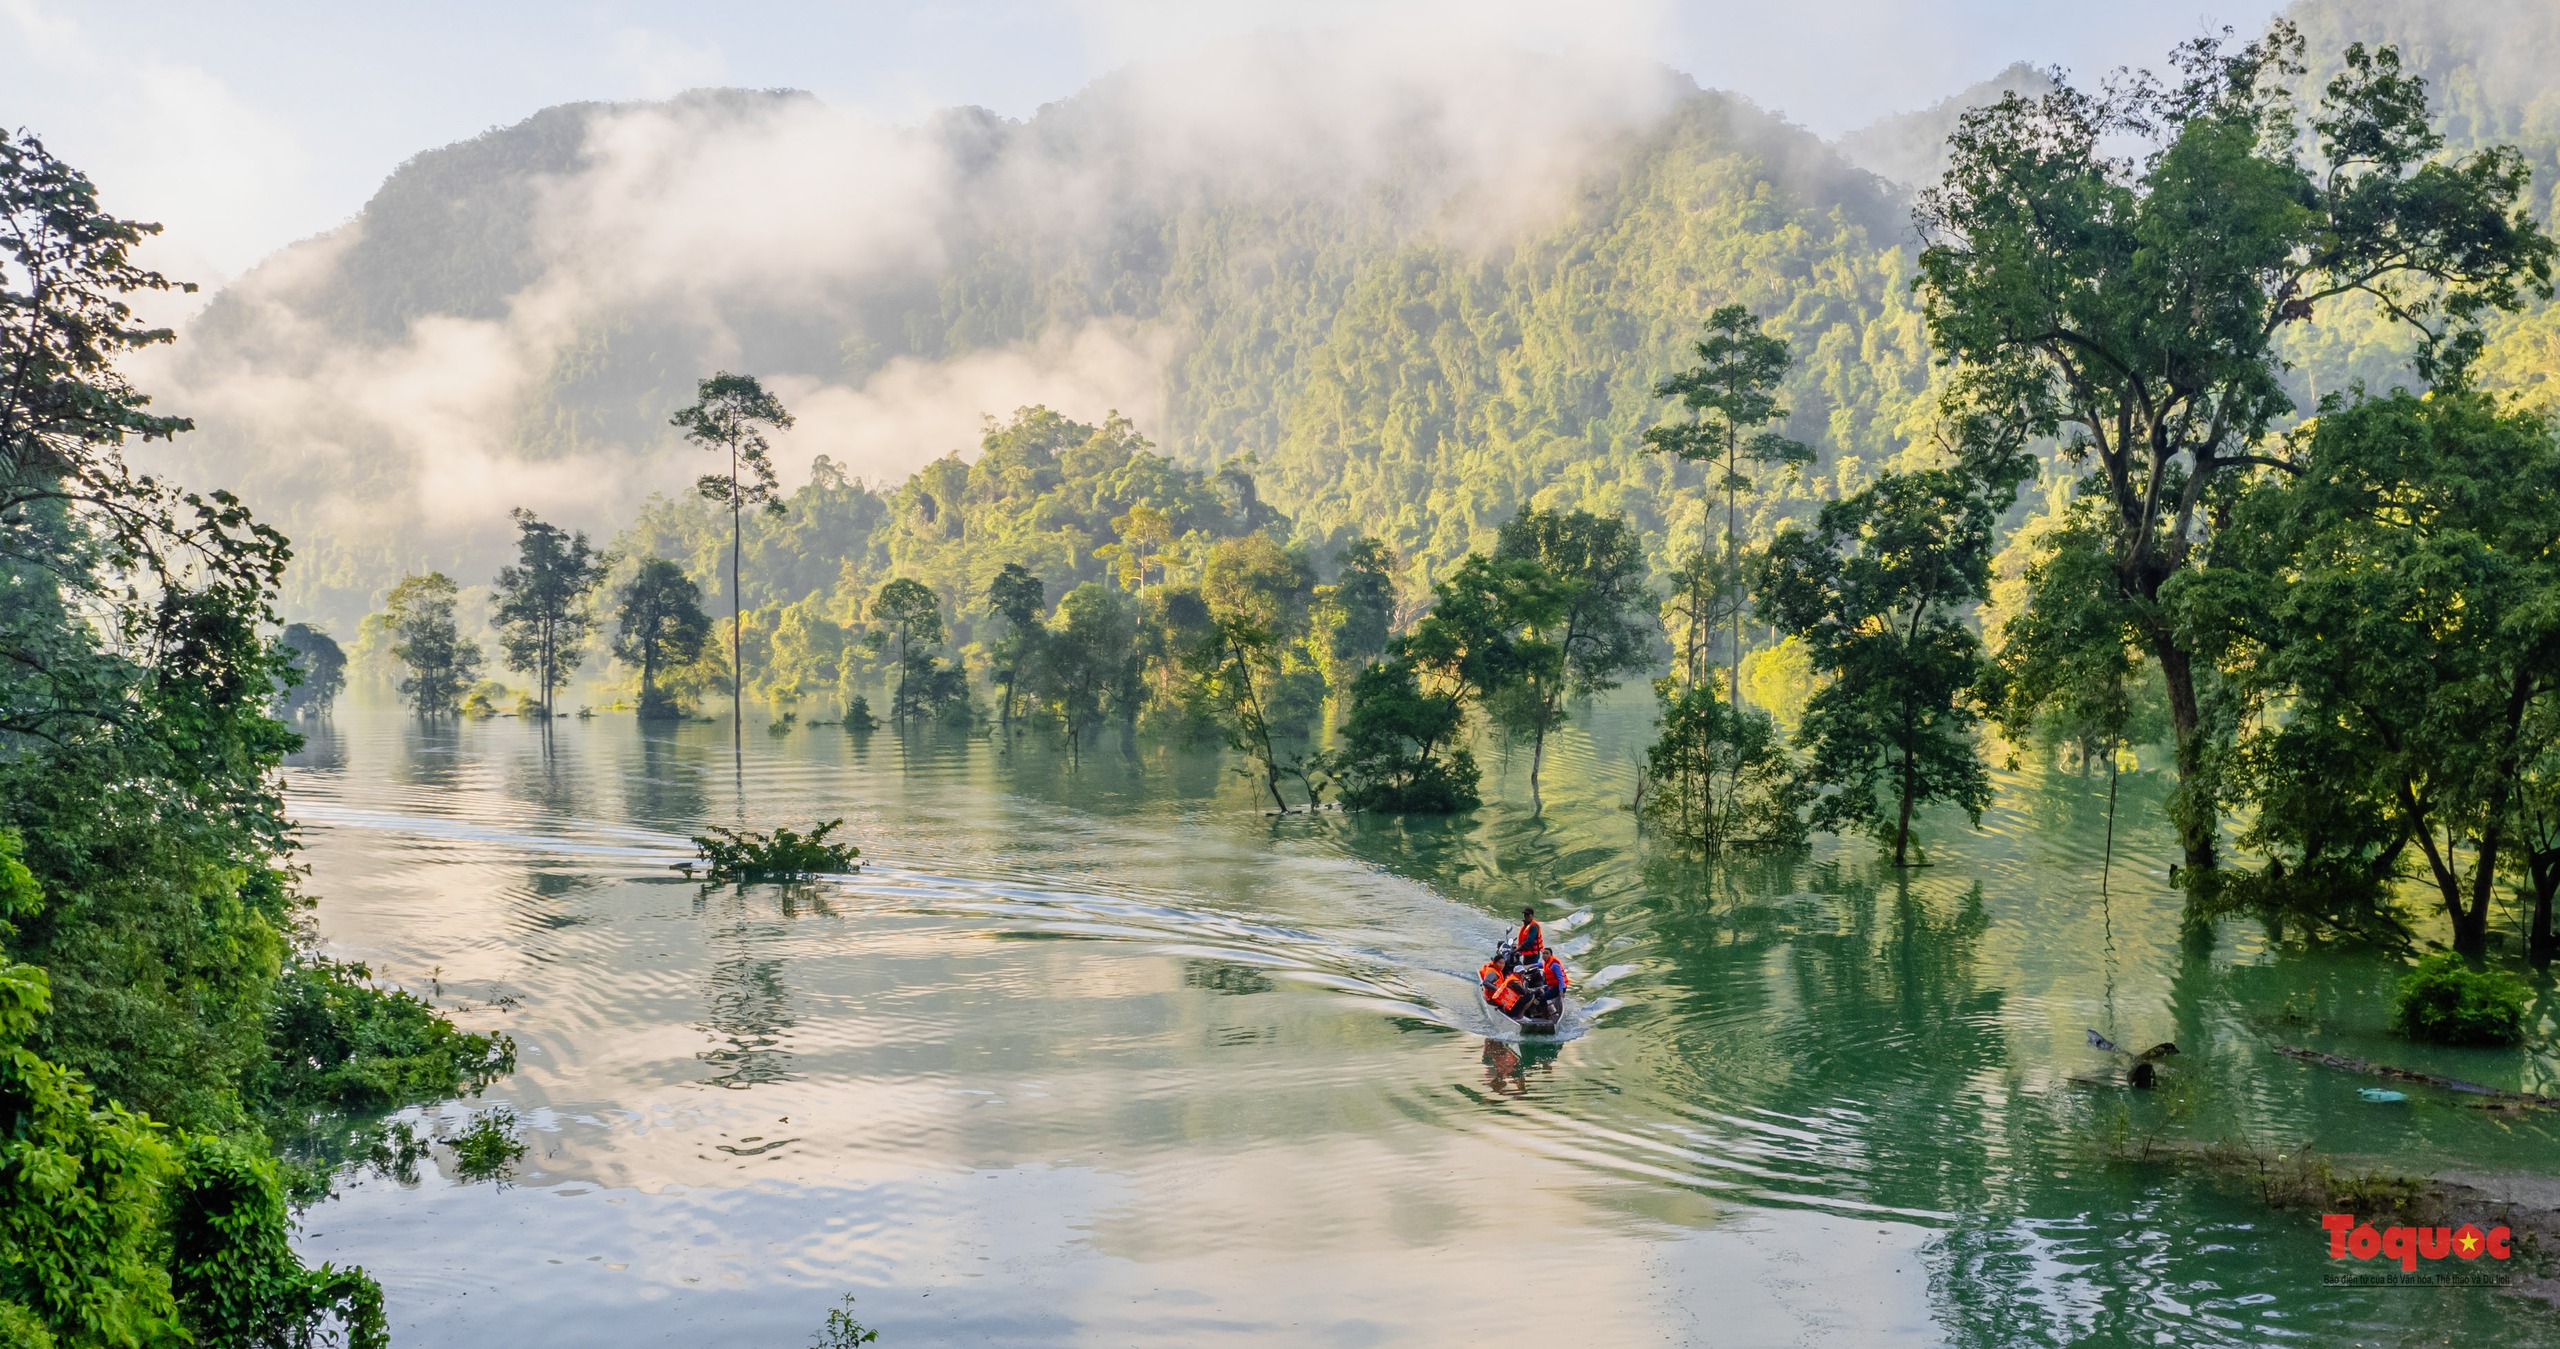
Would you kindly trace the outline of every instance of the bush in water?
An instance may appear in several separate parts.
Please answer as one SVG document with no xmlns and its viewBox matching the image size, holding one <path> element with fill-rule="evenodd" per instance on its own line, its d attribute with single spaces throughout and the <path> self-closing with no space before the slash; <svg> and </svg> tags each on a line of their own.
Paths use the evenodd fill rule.
<svg viewBox="0 0 2560 1349">
<path fill-rule="evenodd" d="M 2395 1010 L 2396 1025 L 2410 1038 L 2452 1045 L 2512 1045 L 2522 1040 L 2530 990 L 2522 980 L 2505 972 L 2473 969 L 2460 956 L 2446 951 L 2421 962 L 2400 984 Z"/>
<path fill-rule="evenodd" d="M 806 836 L 782 826 L 769 833 L 713 827 L 693 839 L 712 879 L 745 881 L 794 880 L 822 874 L 853 871 L 860 850 L 852 844 L 828 842 L 828 836 L 845 822 L 840 818 L 818 824 Z"/>
<path fill-rule="evenodd" d="M 529 1149 L 516 1133 L 518 1118 L 510 1107 L 499 1106 L 475 1115 L 450 1144 L 455 1155 L 457 1175 L 466 1182 L 499 1177 Z"/>
</svg>

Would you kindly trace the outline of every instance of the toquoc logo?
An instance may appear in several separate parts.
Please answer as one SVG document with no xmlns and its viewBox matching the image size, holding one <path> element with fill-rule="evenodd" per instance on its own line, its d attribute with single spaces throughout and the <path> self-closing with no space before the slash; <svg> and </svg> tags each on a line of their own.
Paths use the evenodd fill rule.
<svg viewBox="0 0 2560 1349">
<path fill-rule="evenodd" d="M 2452 1258 L 2472 1262 L 2485 1255 L 2496 1260 L 2510 1259 L 2510 1228 L 2502 1225 L 2485 1229 L 2470 1223 L 2459 1228 L 2394 1226 L 2378 1230 L 2348 1214 L 2324 1214 L 2320 1222 L 2328 1234 L 2330 1259 L 2397 1260 L 2403 1272 L 2414 1272 L 2420 1259 L 2436 1261 Z"/>
</svg>

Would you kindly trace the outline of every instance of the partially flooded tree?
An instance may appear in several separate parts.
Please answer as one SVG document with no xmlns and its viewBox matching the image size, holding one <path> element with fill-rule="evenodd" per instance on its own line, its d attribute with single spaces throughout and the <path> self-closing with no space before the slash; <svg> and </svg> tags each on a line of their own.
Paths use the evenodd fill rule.
<svg viewBox="0 0 2560 1349">
<path fill-rule="evenodd" d="M 712 623 L 701 607 L 699 588 L 677 563 L 662 557 L 644 560 L 616 596 L 616 629 L 612 646 L 614 656 L 638 670 L 640 677 L 638 716 L 643 721 L 672 720 L 682 713 L 677 701 L 659 686 L 658 677 L 662 669 L 688 664 L 699 657 Z"/>
<path fill-rule="evenodd" d="M 1764 427 L 1787 416 L 1776 395 L 1792 361 L 1785 341 L 1766 334 L 1748 308 L 1737 304 L 1718 307 L 1705 322 L 1706 335 L 1694 344 L 1699 364 L 1660 381 L 1653 391 L 1656 398 L 1677 398 L 1693 413 L 1690 421 L 1648 429 L 1642 438 L 1647 449 L 1720 469 L 1712 484 L 1726 495 L 1727 519 L 1720 567 L 1709 560 L 1704 549 L 1682 561 L 1683 586 L 1693 613 L 1683 632 L 1682 674 L 1692 686 L 1706 683 L 1707 640 L 1713 616 L 1727 617 L 1732 624 L 1730 696 L 1739 705 L 1742 648 L 1741 551 L 1737 494 L 1753 485 L 1745 463 L 1799 469 L 1814 462 L 1813 449 Z"/>
<path fill-rule="evenodd" d="M 306 623 L 287 624 L 278 637 L 279 644 L 289 653 L 299 679 L 279 698 L 279 714 L 290 717 L 325 715 L 345 687 L 347 658 L 340 645 L 323 630 Z"/>
<path fill-rule="evenodd" d="M 925 703 L 936 661 L 932 650 L 943 642 L 945 630 L 938 596 L 921 582 L 901 576 L 881 584 L 868 606 L 875 638 L 896 643 L 899 674 L 893 697 L 893 721 L 902 726 Z"/>
<path fill-rule="evenodd" d="M 2216 530 L 2216 506 L 2235 477 L 2259 466 L 2290 472 L 2295 465 L 2264 442 L 2293 406 L 2280 381 L 2282 332 L 2354 300 L 2407 327 L 2421 376 L 2435 380 L 2460 371 L 2479 345 L 2479 318 L 2549 290 L 2553 242 L 2526 212 L 2529 165 L 2510 147 L 2452 156 L 2426 120 L 2426 91 L 2390 48 L 2351 47 L 2305 127 L 2288 82 L 2302 73 L 2300 36 L 2281 22 L 2263 40 L 2238 46 L 2203 38 L 2176 50 L 2170 79 L 2131 75 L 2094 94 L 2067 87 L 2033 98 L 2018 93 L 1966 114 L 1950 143 L 1951 167 L 1915 213 L 1925 239 L 1920 282 L 1933 349 L 1952 367 L 1955 405 L 2029 435 L 2055 435 L 2088 473 L 2081 483 L 2105 566 L 2049 570 L 2033 606 L 2087 606 L 2090 598 L 2052 588 L 2064 580 L 2102 585 L 2123 620 L 2125 640 L 2150 652 L 2165 684 L 2181 786 L 2171 808 L 2190 872 L 2202 879 L 2215 863 L 2214 747 L 2193 651 L 2160 606 L 2163 585 L 2198 559 Z"/>
<path fill-rule="evenodd" d="M 783 512 L 766 432 L 790 428 L 794 421 L 783 405 L 752 376 L 721 372 L 698 382 L 697 402 L 675 413 L 670 422 L 698 447 L 729 457 L 727 474 L 704 474 L 696 483 L 701 498 L 728 507 L 732 516 L 732 543 L 729 573 L 732 604 L 731 684 L 733 699 L 733 748 L 742 755 L 742 619 L 741 586 L 743 510 L 751 504 L 777 516 Z"/>
<path fill-rule="evenodd" d="M 1862 829 L 1889 846 L 1894 866 L 1907 866 L 1913 808 L 1930 800 L 1950 800 L 1977 821 L 1991 791 L 1971 733 L 1979 718 L 1971 701 L 1984 675 L 1978 642 L 1964 622 L 1963 608 L 1987 597 L 1995 510 L 1977 484 L 1953 470 L 1887 475 L 1857 495 L 1824 506 L 1812 531 L 1790 527 L 1772 542 L 1759 565 L 1756 588 L 1762 613 L 1783 630 L 1803 638 L 1828 681 L 1808 702 L 1800 737 L 1809 750 L 1808 781 L 1825 793 L 1814 804 L 1813 826 L 1834 832 Z"/>
<path fill-rule="evenodd" d="M 519 528 L 518 562 L 500 570 L 493 585 L 494 611 L 508 668 L 534 676 L 543 718 L 547 722 L 554 716 L 554 691 L 578 663 L 592 619 L 586 600 L 605 577 L 607 561 L 595 553 L 583 532 L 570 532 L 540 520 L 529 510 L 519 509 L 511 513 Z"/>
<path fill-rule="evenodd" d="M 1508 696 L 1490 703 L 1504 727 L 1531 740 L 1530 785 L 1534 809 L 1541 804 L 1540 775 L 1546 738 L 1565 718 L 1567 701 L 1607 691 L 1646 662 L 1651 596 L 1644 584 L 1645 567 L 1640 542 L 1622 516 L 1532 508 L 1525 509 L 1500 529 L 1495 557 L 1528 565 L 1523 584 L 1509 591 L 1512 608 L 1507 618 L 1517 627 L 1526 658 Z"/>
<path fill-rule="evenodd" d="M 1044 583 L 1019 562 L 1005 563 L 988 586 L 987 601 L 990 611 L 1006 623 L 1006 634 L 996 642 L 995 657 L 1001 689 L 1000 724 L 1009 731 L 1019 702 L 1020 683 L 1026 664 L 1037 659 L 1046 602 Z"/>
<path fill-rule="evenodd" d="M 482 658 L 480 646 L 461 635 L 456 617 L 459 587 L 440 571 L 405 577 L 386 597 L 385 607 L 394 641 L 391 654 L 409 668 L 409 674 L 399 682 L 398 690 L 420 717 L 431 718 L 456 713 L 464 695 L 479 677 Z"/>
</svg>

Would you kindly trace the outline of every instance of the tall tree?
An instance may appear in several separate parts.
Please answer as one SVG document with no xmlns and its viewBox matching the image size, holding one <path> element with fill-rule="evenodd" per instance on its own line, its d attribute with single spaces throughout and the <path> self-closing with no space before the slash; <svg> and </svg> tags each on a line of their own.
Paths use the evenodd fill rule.
<svg viewBox="0 0 2560 1349">
<path fill-rule="evenodd" d="M 1653 599 L 1644 584 L 1645 567 L 1640 540 L 1621 515 L 1546 510 L 1531 507 L 1522 511 L 1499 530 L 1495 557 L 1535 565 L 1535 582 L 1517 592 L 1520 605 L 1515 617 L 1524 639 L 1537 653 L 1524 670 L 1515 697 L 1504 705 L 1506 725 L 1532 739 L 1530 775 L 1533 809 L 1542 807 L 1540 776 L 1545 738 L 1565 717 L 1567 700 L 1603 692 L 1643 666 L 1649 654 L 1647 612 Z"/>
<path fill-rule="evenodd" d="M 286 624 L 277 641 L 290 654 L 299 679 L 279 700 L 279 714 L 290 716 L 325 715 L 344 688 L 347 659 L 339 645 L 324 631 L 303 623 Z"/>
<path fill-rule="evenodd" d="M 2291 856 L 2295 875 L 2416 851 L 2435 886 L 2458 952 L 2476 959 L 2486 953 L 2490 902 L 2520 823 L 2527 771 L 2551 749 L 2532 740 L 2556 727 L 2542 709 L 2560 699 L 2560 448 L 2547 421 L 2473 394 L 2440 390 L 2427 398 L 2404 394 L 2330 407 L 2286 446 L 2298 472 L 2260 480 L 2232 509 L 2232 523 L 2206 565 L 2182 575 L 2167 594 L 2184 639 L 2218 658 L 2237 689 L 2286 713 L 2248 719 L 2243 744 L 2279 762 L 2311 765 L 2298 790 L 2259 793 L 2252 836 Z M 2340 805 L 2372 822 L 2365 829 L 2340 829 Z M 2367 836 L 2349 856 L 2323 844 L 2357 839 Z"/>
<path fill-rule="evenodd" d="M 1230 747 L 1250 757 L 1276 809 L 1284 813 L 1289 809 L 1281 790 L 1282 770 L 1273 740 L 1272 703 L 1279 672 L 1275 640 L 1268 629 L 1250 615 L 1230 611 L 1215 617 L 1210 637 L 1196 648 L 1192 657 L 1202 691 L 1220 714 L 1220 723 Z"/>
<path fill-rule="evenodd" d="M 493 585 L 494 611 L 508 668 L 534 676 L 546 725 L 554 717 L 553 693 L 580 661 L 583 643 L 594 618 L 586 601 L 607 574 L 607 561 L 595 553 L 583 532 L 573 533 L 539 520 L 530 510 L 519 508 L 511 513 L 519 528 L 519 561 L 500 570 Z"/>
<path fill-rule="evenodd" d="M 410 675 L 399 682 L 399 692 L 422 718 L 449 715 L 458 710 L 463 696 L 479 677 L 482 653 L 478 645 L 461 635 L 456 619 L 458 586 L 440 571 L 405 577 L 385 598 L 394 640 L 392 655 L 409 667 Z"/>
<path fill-rule="evenodd" d="M 1344 543 L 1337 554 L 1339 572 L 1334 583 L 1317 594 L 1328 615 L 1325 646 L 1329 680 L 1346 688 L 1352 676 L 1385 654 L 1393 632 L 1396 599 L 1394 550 L 1384 540 L 1362 534 Z"/>
<path fill-rule="evenodd" d="M 1969 701 L 1985 674 L 1978 643 L 1963 621 L 1963 607 L 1987 598 L 1995 510 L 1978 483 L 1951 469 L 1887 475 L 1860 493 L 1824 506 L 1812 531 L 1790 527 L 1773 540 L 1756 570 L 1760 611 L 1780 628 L 1804 639 L 1828 682 L 1809 699 L 1800 735 L 1810 749 L 1809 780 L 1826 793 L 1816 802 L 1811 823 L 1830 832 L 1862 827 L 1889 845 L 1896 867 L 1907 865 L 1912 809 L 1926 800 L 1950 799 L 1977 821 L 1989 798 L 1989 781 L 1971 736 L 1979 715 Z"/>
<path fill-rule="evenodd" d="M 743 711 L 741 568 L 744 508 L 753 504 L 776 516 L 786 509 L 779 499 L 766 431 L 788 429 L 794 421 L 783 405 L 752 376 L 720 372 L 699 382 L 696 402 L 674 414 L 670 422 L 698 447 L 729 456 L 728 474 L 707 474 L 697 480 L 697 493 L 706 500 L 727 506 L 733 516 L 730 573 L 732 608 L 731 682 L 733 698 L 733 753 L 742 755 Z"/>
<path fill-rule="evenodd" d="M 1706 336 L 1693 345 L 1700 363 L 1657 383 L 1655 398 L 1678 398 L 1692 413 L 1691 421 L 1648 429 L 1642 438 L 1648 450 L 1673 454 L 1686 461 L 1716 464 L 1722 471 L 1714 483 L 1728 498 L 1722 568 L 1706 565 L 1703 551 L 1682 565 L 1693 591 L 1719 577 L 1733 588 L 1734 600 L 1719 606 L 1732 621 L 1730 696 L 1740 706 L 1739 668 L 1742 654 L 1741 545 L 1738 523 L 1738 493 L 1753 486 L 1744 462 L 1800 469 L 1814 461 L 1813 449 L 1763 427 L 1788 415 L 1775 394 L 1792 361 L 1785 341 L 1766 334 L 1746 307 L 1736 304 L 1717 308 L 1705 322 Z M 1687 627 L 1683 669 L 1690 684 L 1705 683 L 1705 621 L 1694 621 Z M 1692 598 L 1704 620 L 1708 606 L 1701 596 Z"/>
<path fill-rule="evenodd" d="M 1135 615 L 1127 598 L 1118 589 L 1089 580 L 1062 596 L 1038 665 L 1043 693 L 1066 730 L 1071 755 L 1080 758 L 1082 745 L 1112 712 L 1134 716 L 1134 701 L 1140 692 Z"/>
<path fill-rule="evenodd" d="M 903 727 L 910 712 L 917 709 L 931 673 L 932 649 L 944 640 L 944 627 L 939 599 L 930 588 L 911 578 L 900 577 L 881 584 L 867 609 L 876 632 L 897 643 L 899 676 L 893 700 L 893 720 Z"/>
<path fill-rule="evenodd" d="M 617 595 L 617 624 L 612 646 L 614 656 L 639 670 L 641 679 L 638 715 L 642 721 L 670 720 L 682 710 L 657 684 L 659 669 L 695 661 L 710 633 L 711 621 L 701 608 L 699 587 L 676 562 L 662 558 L 645 559 Z"/>
<path fill-rule="evenodd" d="M 2287 82 L 2302 72 L 2300 36 L 2281 22 L 2262 40 L 2238 46 L 2202 38 L 2173 52 L 2173 78 L 2127 75 L 2096 95 L 2065 86 L 2033 99 L 2017 93 L 1965 115 L 1950 141 L 1951 167 L 1915 213 L 1925 239 L 1919 278 L 1934 351 L 1954 368 L 1951 403 L 2028 435 L 2061 435 L 2065 451 L 2087 467 L 2082 493 L 2103 503 L 2104 581 L 2122 602 L 2129 638 L 2154 654 L 2165 682 L 2182 786 L 2171 808 L 2192 876 L 2210 875 L 2217 835 L 2208 728 L 2192 652 L 2159 605 L 2163 585 L 2203 554 L 2230 477 L 2256 466 L 2293 467 L 2263 441 L 2293 406 L 2280 383 L 2282 332 L 2351 299 L 2411 329 L 2422 376 L 2458 371 L 2479 345 L 2478 319 L 2549 289 L 2553 241 L 2526 213 L 2529 166 L 2511 147 L 2451 156 L 2427 121 L 2424 82 L 2403 72 L 2397 52 L 2351 47 L 2305 128 Z M 2038 592 L 2034 604 L 2082 605 L 2077 597 Z"/>
<path fill-rule="evenodd" d="M 1044 583 L 1019 562 L 1005 562 L 989 584 L 987 594 L 988 609 L 1006 623 L 1006 635 L 998 641 L 996 653 L 1002 686 L 1001 724 L 1009 733 L 1018 701 L 1018 691 L 1025 664 L 1035 659 L 1043 629 L 1042 616 L 1047 606 Z"/>
</svg>

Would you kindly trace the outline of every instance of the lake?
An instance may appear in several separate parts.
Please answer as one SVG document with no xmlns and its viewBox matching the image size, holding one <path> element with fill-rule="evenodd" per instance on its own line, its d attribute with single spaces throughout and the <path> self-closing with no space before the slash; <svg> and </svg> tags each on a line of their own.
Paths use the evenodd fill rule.
<svg viewBox="0 0 2560 1349">
<path fill-rule="evenodd" d="M 304 1253 L 373 1271 L 404 1349 L 525 1344 L 808 1345 L 844 1296 L 884 1345 L 1475 1345 L 1516 1334 L 1581 1345 L 2551 1343 L 2552 1308 L 2478 1288 L 2334 1288 L 2317 1214 L 2275 1211 L 2195 1170 L 2107 1160 L 2114 1136 L 2306 1146 L 2403 1169 L 2560 1176 L 2560 1118 L 2492 1113 L 2420 1087 L 2392 1105 L 2359 1098 L 2371 1081 L 2275 1055 L 2303 1044 L 2506 1086 L 2560 1093 L 2545 991 L 2538 1052 L 2419 1050 L 2384 1033 L 2391 964 L 2370 954 L 2282 946 L 2238 920 L 2209 941 L 2183 937 L 2158 772 L 2124 776 L 2110 864 L 2106 775 L 2006 770 L 1978 833 L 1947 812 L 1924 817 L 1930 865 L 1896 875 L 1866 842 L 1821 840 L 1806 855 L 1705 867 L 1654 847 L 1627 810 L 1650 702 L 1622 693 L 1550 745 L 1543 816 L 1527 810 L 1526 756 L 1483 745 L 1489 805 L 1453 821 L 1269 815 L 1230 757 L 1145 743 L 1084 753 L 956 735 L 751 727 L 738 769 L 723 725 L 643 729 L 626 717 L 425 727 L 392 709 L 343 704 L 287 770 L 326 947 L 519 1044 L 519 1069 L 480 1097 L 402 1116 L 452 1132 L 475 1111 L 512 1107 L 530 1149 L 505 1181 L 461 1182 L 441 1150 L 410 1179 L 356 1170 L 304 1217 Z M 799 825 L 840 815 L 866 855 L 859 875 L 789 887 L 706 887 L 673 871 L 700 825 Z M 1523 903 L 1538 904 L 1582 1000 L 1554 1041 L 1505 1035 L 1476 1000 L 1471 974 Z M 2087 1029 L 2130 1047 L 2175 1041 L 2162 1091 L 2131 1093 Z"/>
</svg>

